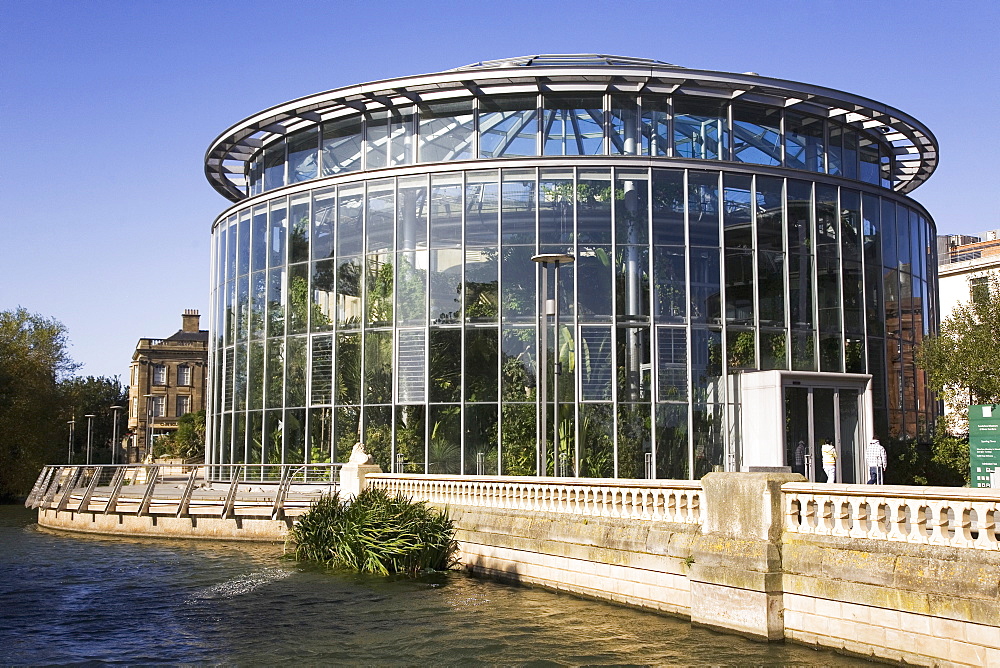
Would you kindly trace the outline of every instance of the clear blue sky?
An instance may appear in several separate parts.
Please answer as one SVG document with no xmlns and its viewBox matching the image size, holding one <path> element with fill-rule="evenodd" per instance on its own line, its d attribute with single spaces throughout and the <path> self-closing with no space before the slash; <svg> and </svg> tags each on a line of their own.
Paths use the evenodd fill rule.
<svg viewBox="0 0 1000 668">
<path fill-rule="evenodd" d="M 965 2 L 822 0 L 721 2 L 548 0 L 489 2 L 178 0 L 162 1 L 0 0 L 0 193 L 4 205 L 0 217 L 0 311 L 21 306 L 65 323 L 82 374 L 125 376 L 137 338 L 166 336 L 179 329 L 181 310 L 194 307 L 207 315 L 210 223 L 227 204 L 204 180 L 202 158 L 208 143 L 229 125 L 263 108 L 318 91 L 376 79 L 443 70 L 481 60 L 541 53 L 601 53 L 653 58 L 693 68 L 755 73 L 831 87 L 870 97 L 906 111 L 929 126 L 941 144 L 940 169 L 913 195 L 934 215 L 940 233 L 972 233 L 1000 227 L 995 157 L 1000 111 L 1000 1 L 971 0 Z"/>
</svg>

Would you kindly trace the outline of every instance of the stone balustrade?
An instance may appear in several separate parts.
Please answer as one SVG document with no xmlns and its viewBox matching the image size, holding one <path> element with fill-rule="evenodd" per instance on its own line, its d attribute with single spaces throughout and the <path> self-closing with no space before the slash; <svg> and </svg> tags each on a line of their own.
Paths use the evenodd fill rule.
<svg viewBox="0 0 1000 668">
<path fill-rule="evenodd" d="M 701 484 L 697 481 L 667 480 L 624 480 L 620 479 L 456 476 L 400 474 L 375 474 L 368 476 L 370 482 L 389 491 L 435 504 L 556 513 L 586 516 L 693 524 L 701 524 Z"/>
<path fill-rule="evenodd" d="M 997 532 L 997 520 L 1000 513 L 1000 490 L 932 487 L 842 485 L 795 483 L 786 483 L 782 487 L 786 531 L 796 534 L 807 534 L 997 551 L 1000 547 Z"/>
</svg>

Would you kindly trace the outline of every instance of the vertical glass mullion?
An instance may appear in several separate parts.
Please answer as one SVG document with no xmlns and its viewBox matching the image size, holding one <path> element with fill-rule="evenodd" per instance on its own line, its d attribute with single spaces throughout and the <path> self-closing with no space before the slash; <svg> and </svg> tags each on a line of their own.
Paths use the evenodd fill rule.
<svg viewBox="0 0 1000 668">
<path fill-rule="evenodd" d="M 682 183 L 685 250 L 685 280 L 687 297 L 685 301 L 685 317 L 686 343 L 688 352 L 687 359 L 686 377 L 688 399 L 687 406 L 688 474 L 690 479 L 694 479 L 695 472 L 694 463 L 694 447 L 693 410 L 694 394 L 692 385 L 693 371 L 693 365 L 691 352 L 693 348 L 693 338 L 691 313 L 691 272 L 690 233 L 689 170 L 684 168 Z M 670 112 L 670 146 L 673 151 L 673 108 L 671 103 Z"/>
</svg>

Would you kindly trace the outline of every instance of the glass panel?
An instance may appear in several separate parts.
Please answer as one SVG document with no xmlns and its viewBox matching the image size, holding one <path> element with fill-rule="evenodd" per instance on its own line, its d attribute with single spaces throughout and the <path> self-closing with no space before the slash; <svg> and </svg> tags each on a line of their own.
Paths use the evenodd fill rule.
<svg viewBox="0 0 1000 668">
<path fill-rule="evenodd" d="M 249 320 L 250 316 L 249 311 L 248 277 L 242 276 L 235 280 L 236 291 L 235 312 L 235 339 L 238 341 L 246 340 L 248 334 Z"/>
<path fill-rule="evenodd" d="M 429 260 L 429 252 L 425 249 L 397 253 L 396 276 L 396 324 L 404 326 L 415 325 L 422 325 L 426 323 L 426 300 L 427 292 L 426 288 L 427 274 L 426 270 Z"/>
<path fill-rule="evenodd" d="M 366 296 L 366 323 L 370 326 L 387 326 L 393 324 L 393 281 L 394 277 L 393 256 L 389 254 L 367 255 L 365 292 Z"/>
<path fill-rule="evenodd" d="M 811 455 L 809 425 L 811 418 L 809 407 L 809 388 L 801 387 L 786 387 L 782 390 L 784 394 L 785 424 L 785 459 L 786 465 L 791 466 L 793 472 L 801 474 L 810 480 L 815 480 L 813 467 L 815 463 Z"/>
<path fill-rule="evenodd" d="M 464 452 L 464 471 L 466 475 L 498 475 L 498 453 L 498 408 L 496 404 L 478 404 L 466 406 L 464 412 L 465 425 Z"/>
<path fill-rule="evenodd" d="M 426 377 L 426 353 L 425 349 L 426 341 L 425 330 L 421 329 L 413 330 L 407 329 L 398 331 L 396 356 L 396 375 L 397 401 L 402 404 L 415 403 L 422 403 L 426 401 L 425 381 Z"/>
<path fill-rule="evenodd" d="M 603 153 L 604 121 L 603 96 L 590 96 L 568 97 L 547 94 L 544 99 L 543 120 L 543 155 L 599 155 Z"/>
<path fill-rule="evenodd" d="M 628 244 L 648 245 L 649 233 L 649 178 L 647 170 L 617 170 L 615 186 L 615 219 L 616 241 L 617 245 Z"/>
<path fill-rule="evenodd" d="M 756 361 L 756 339 L 754 330 L 728 328 L 726 336 L 727 360 L 729 371 L 740 370 L 752 370 L 757 368 Z"/>
<path fill-rule="evenodd" d="M 308 339 L 303 336 L 296 336 L 287 338 L 286 357 L 285 386 L 285 407 L 306 406 L 307 353 Z"/>
<path fill-rule="evenodd" d="M 573 240 L 574 209 L 573 180 L 573 170 L 543 170 L 540 175 L 539 192 L 539 241 L 543 244 L 570 244 Z"/>
<path fill-rule="evenodd" d="M 903 205 L 896 204 L 896 220 L 897 254 L 898 268 L 902 271 L 910 271 L 911 259 L 911 243 L 910 238 L 911 234 L 910 229 L 908 211 Z"/>
<path fill-rule="evenodd" d="M 364 189 L 363 185 L 341 187 L 338 192 L 337 235 L 337 253 L 339 257 L 361 254 L 362 250 L 363 210 Z"/>
<path fill-rule="evenodd" d="M 425 472 L 426 414 L 426 407 L 421 405 L 397 407 L 395 413 L 395 458 L 393 462 L 396 472 L 411 473 L 421 473 Z"/>
<path fill-rule="evenodd" d="M 689 242 L 691 246 L 719 246 L 719 208 L 718 173 L 712 172 L 707 173 L 690 171 L 688 177 L 688 194 Z"/>
<path fill-rule="evenodd" d="M 282 139 L 270 145 L 264 149 L 263 167 L 264 171 L 263 187 L 265 191 L 280 187 L 285 185 L 285 141 Z"/>
<path fill-rule="evenodd" d="M 458 329 L 430 329 L 430 399 L 434 402 L 461 401 L 461 365 L 462 331 Z"/>
<path fill-rule="evenodd" d="M 478 172 L 468 172 L 466 176 L 465 200 L 465 246 L 496 246 L 498 242 L 499 209 L 500 211 L 498 171 L 493 170 Z"/>
<path fill-rule="evenodd" d="M 310 307 L 309 278 L 310 269 L 308 264 L 293 265 L 288 272 L 289 280 L 288 293 L 288 323 L 287 330 L 289 334 L 301 334 L 307 332 Z"/>
<path fill-rule="evenodd" d="M 251 245 L 251 270 L 256 271 L 265 269 L 267 260 L 267 208 L 265 204 L 261 206 L 254 207 L 253 211 Z"/>
<path fill-rule="evenodd" d="M 709 400 L 722 400 L 721 378 L 722 374 L 722 344 L 720 331 L 698 328 L 692 328 L 691 333 L 691 362 L 692 372 L 691 382 L 693 400 L 700 403 Z"/>
<path fill-rule="evenodd" d="M 815 344 L 813 331 L 797 331 L 793 330 L 791 334 L 792 348 L 792 369 L 799 371 L 816 371 L 815 354 Z"/>
<path fill-rule="evenodd" d="M 502 317 L 505 322 L 534 322 L 536 311 L 536 279 L 538 270 L 537 265 L 530 259 L 534 254 L 534 248 L 530 246 L 505 246 L 503 250 L 502 265 Z M 610 276 L 605 284 L 610 295 Z M 610 266 L 606 271 L 610 275 Z M 610 312 L 610 305 L 606 308 Z"/>
<path fill-rule="evenodd" d="M 714 248 L 692 248 L 690 250 L 690 318 L 692 323 L 721 323 L 721 299 L 719 250 Z"/>
<path fill-rule="evenodd" d="M 284 339 L 269 339 L 266 345 L 265 383 L 266 387 L 265 408 L 278 408 L 282 407 L 284 365 Z"/>
<path fill-rule="evenodd" d="M 267 293 L 267 287 L 266 272 L 262 271 L 251 274 L 250 283 L 251 296 L 249 331 L 250 338 L 260 338 L 264 336 L 265 330 L 266 317 L 265 313 Z"/>
<path fill-rule="evenodd" d="M 462 246 L 462 184 L 461 175 L 432 175 L 430 218 L 430 237 L 431 247 L 436 248 L 454 247 L 458 248 Z"/>
<path fill-rule="evenodd" d="M 462 274 L 462 263 L 463 255 L 460 249 L 448 248 L 430 251 L 430 319 L 433 324 L 445 324 L 458 322 L 461 314 L 463 281 Z"/>
<path fill-rule="evenodd" d="M 309 409 L 309 440 L 307 461 L 313 463 L 326 463 L 331 462 L 334 443 L 333 436 L 333 410 L 328 407 Z"/>
<path fill-rule="evenodd" d="M 780 109 L 751 105 L 733 104 L 733 161 L 773 166 L 781 165 Z"/>
<path fill-rule="evenodd" d="M 359 327 L 362 315 L 362 276 L 361 259 L 357 257 L 353 258 L 348 257 L 337 260 L 336 279 L 336 292 L 337 296 L 336 313 L 338 327 L 351 329 Z"/>
<path fill-rule="evenodd" d="M 323 176 L 330 176 L 345 172 L 354 171 L 361 168 L 363 127 L 362 118 L 359 116 L 323 123 L 322 150 L 322 166 Z"/>
<path fill-rule="evenodd" d="M 785 112 L 785 138 L 786 166 L 793 168 L 819 172 L 825 171 L 824 137 L 824 123 L 822 119 L 798 114 L 791 112 Z"/>
<path fill-rule="evenodd" d="M 858 135 L 855 131 L 849 128 L 845 128 L 843 136 L 844 147 L 843 156 L 843 173 L 846 178 L 853 179 L 858 179 L 858 144 L 859 140 Z"/>
<path fill-rule="evenodd" d="M 636 97 L 621 95 L 613 95 L 611 99 L 610 134 L 610 149 L 612 154 L 621 155 L 639 155 L 638 107 Z"/>
<path fill-rule="evenodd" d="M 353 445 L 359 441 L 360 427 L 360 408 L 352 406 L 336 408 L 334 414 L 334 460 L 340 462 L 347 462 L 352 452 Z"/>
<path fill-rule="evenodd" d="M 709 472 L 724 470 L 723 466 L 725 451 L 725 437 L 723 423 L 724 404 L 720 404 L 694 405 L 693 410 L 692 434 L 694 449 L 694 476 L 697 480 Z"/>
<path fill-rule="evenodd" d="M 682 246 L 686 243 L 684 225 L 684 216 L 685 202 L 683 172 L 679 170 L 653 169 L 653 176 L 652 186 L 653 216 L 652 225 L 654 243 L 658 245 L 671 245 Z"/>
<path fill-rule="evenodd" d="M 828 465 L 824 459 L 822 452 L 823 446 L 827 444 L 833 445 L 836 453 L 836 438 L 834 414 L 834 390 L 826 388 L 815 388 L 812 390 L 813 396 L 813 461 L 822 466 L 823 482 L 841 482 L 840 477 L 836 474 L 837 464 L 832 465 L 832 471 L 828 471 Z M 836 460 L 843 459 L 838 456 Z"/>
<path fill-rule="evenodd" d="M 879 198 L 865 193 L 862 197 L 863 210 L 862 219 L 864 239 L 863 246 L 863 252 L 865 268 L 866 314 L 866 323 L 868 334 L 880 337 L 884 335 L 883 311 L 881 295 L 881 242 L 879 237 L 880 225 L 880 211 Z"/>
<path fill-rule="evenodd" d="M 647 246 L 619 246 L 616 259 L 617 269 L 616 282 L 617 314 L 622 321 L 648 321 L 649 307 L 649 252 Z"/>
<path fill-rule="evenodd" d="M 474 118 L 471 99 L 462 101 L 430 103 L 420 109 L 419 118 L 419 135 L 420 139 L 419 162 L 431 162 L 472 159 L 473 154 Z"/>
<path fill-rule="evenodd" d="M 333 404 L 333 341 L 332 336 L 316 336 L 311 339 L 311 348 L 310 405 Z"/>
<path fill-rule="evenodd" d="M 789 282 L 789 307 L 792 326 L 809 329 L 813 327 L 813 311 L 812 245 L 812 229 L 811 183 L 789 180 L 788 185 L 788 199 L 787 212 L 789 261 L 788 259 Z"/>
<path fill-rule="evenodd" d="M 335 399 L 337 404 L 360 404 L 361 394 L 361 335 L 357 333 L 350 334 L 338 334 L 336 341 L 337 345 L 335 371 L 336 380 L 335 385 Z M 356 441 L 358 425 L 354 423 L 354 437 Z M 348 452 L 355 441 L 352 440 L 348 447 Z"/>
<path fill-rule="evenodd" d="M 537 133 L 538 129 L 537 114 L 537 97 L 533 95 L 492 98 L 484 98 L 480 100 L 479 126 L 480 136 L 480 158 L 519 157 L 537 155 Z"/>
<path fill-rule="evenodd" d="M 502 405 L 501 436 L 502 469 L 500 474 L 516 476 L 535 475 L 537 462 L 536 404 L 506 403 Z"/>
<path fill-rule="evenodd" d="M 461 419 L 461 407 L 456 405 L 431 406 L 429 412 L 429 437 L 427 455 L 427 471 L 431 474 L 461 474 L 461 438 L 462 434 Z"/>
<path fill-rule="evenodd" d="M 844 128 L 838 124 L 833 122 L 828 122 L 828 172 L 833 175 L 841 175 L 844 173 L 843 166 L 843 155 L 842 138 Z"/>
<path fill-rule="evenodd" d="M 393 354 L 393 331 L 366 331 L 365 336 L 364 367 L 365 371 L 365 404 L 386 404 L 392 402 Z"/>
<path fill-rule="evenodd" d="M 412 109 L 394 109 L 371 114 L 367 123 L 366 161 L 365 168 L 370 170 L 385 167 L 412 163 L 414 148 L 414 117 Z"/>
<path fill-rule="evenodd" d="M 492 402 L 498 400 L 498 352 L 499 344 L 497 328 L 471 328 L 466 330 L 465 351 L 465 400 L 471 402 Z"/>
<path fill-rule="evenodd" d="M 724 177 L 723 223 L 724 227 L 724 238 L 725 246 L 729 248 L 744 248 L 749 249 L 753 247 L 753 203 L 751 183 L 752 179 L 748 176 L 727 174 Z"/>
<path fill-rule="evenodd" d="M 784 326 L 785 312 L 784 279 L 784 253 L 769 251 L 760 251 L 757 256 L 759 321 L 761 326 L 769 326 L 780 327 Z"/>
<path fill-rule="evenodd" d="M 248 163 L 247 172 L 247 177 L 249 184 L 250 195 L 260 194 L 263 190 L 263 167 L 262 163 L 263 155 L 263 151 L 258 151 Z"/>
<path fill-rule="evenodd" d="M 760 330 L 760 349 L 761 353 L 760 370 L 788 369 L 787 356 L 787 337 L 783 330 L 778 331 Z"/>
<path fill-rule="evenodd" d="M 427 185 L 426 176 L 399 178 L 398 191 L 396 225 L 396 251 L 409 251 L 427 247 Z"/>
<path fill-rule="evenodd" d="M 335 315 L 336 276 L 335 269 L 336 265 L 332 259 L 313 263 L 312 278 L 312 287 L 311 331 L 332 331 Z"/>
<path fill-rule="evenodd" d="M 285 268 L 279 268 L 268 271 L 267 298 L 267 337 L 284 336 L 285 308 L 285 301 L 287 297 L 286 284 L 287 276 Z"/>
<path fill-rule="evenodd" d="M 656 469 L 655 474 L 657 478 L 679 480 L 688 478 L 689 473 L 688 440 L 687 428 L 688 424 L 687 404 L 657 404 L 655 408 L 656 422 L 655 428 L 656 444 Z"/>
<path fill-rule="evenodd" d="M 606 478 L 614 476 L 614 442 L 615 416 L 612 404 L 581 404 L 579 408 L 579 449 L 581 457 L 579 464 L 579 473 L 581 477 Z"/>
<path fill-rule="evenodd" d="M 238 235 L 234 238 L 233 234 L 235 228 L 230 228 L 230 236 L 227 251 L 231 256 L 235 251 L 237 262 L 237 275 L 246 275 L 250 270 L 251 223 L 249 209 L 245 209 L 239 213 L 239 222 Z M 234 248 L 234 239 L 238 240 Z"/>
<path fill-rule="evenodd" d="M 647 478 L 646 461 L 647 455 L 652 465 L 651 404 L 619 404 L 617 408 L 618 452 L 617 478 Z"/>
<path fill-rule="evenodd" d="M 534 170 L 504 170 L 502 176 L 502 205 L 501 228 L 502 240 L 504 244 L 535 244 L 536 191 L 535 174 Z"/>
<path fill-rule="evenodd" d="M 841 333 L 843 329 L 841 324 L 840 295 L 842 280 L 839 256 L 840 251 L 837 188 L 817 183 L 816 194 L 817 296 L 819 316 L 820 340 L 820 371 L 843 371 Z"/>
<path fill-rule="evenodd" d="M 312 246 L 312 258 L 316 260 L 334 257 L 334 244 L 336 205 L 336 192 L 335 187 L 317 191 L 313 195 L 311 240 Z"/>
<path fill-rule="evenodd" d="M 505 328 L 503 334 L 501 365 L 501 391 L 503 401 L 534 401 L 536 384 L 535 333 L 534 328 L 527 327 Z"/>
<path fill-rule="evenodd" d="M 247 362 L 247 408 L 252 410 L 264 407 L 264 341 L 250 341 L 249 358 Z"/>
<path fill-rule="evenodd" d="M 641 151 L 643 155 L 658 156 L 668 156 L 669 144 L 669 134 L 668 125 L 669 109 L 667 98 L 653 95 L 643 95 L 640 127 L 641 139 Z"/>
<path fill-rule="evenodd" d="M 581 285 L 587 286 L 587 290 L 580 290 L 578 305 L 580 321 L 597 322 L 606 322 L 611 320 L 612 312 L 612 275 L 610 255 L 610 246 L 585 247 L 580 245 L 575 264 L 578 280 Z"/>
<path fill-rule="evenodd" d="M 611 177 L 609 168 L 602 170 L 581 170 L 578 176 L 576 192 L 577 218 L 577 229 L 580 243 L 594 243 L 611 244 L 611 204 L 612 200 Z"/>
<path fill-rule="evenodd" d="M 283 266 L 286 262 L 287 216 L 287 208 L 285 198 L 271 201 L 270 208 L 268 242 L 269 247 L 268 258 L 268 266 L 272 268 Z"/>
<path fill-rule="evenodd" d="M 368 187 L 366 218 L 367 225 L 366 229 L 367 251 L 369 253 L 391 250 L 393 243 L 394 215 L 395 210 L 394 201 L 394 185 L 392 180 L 370 181 Z"/>
<path fill-rule="evenodd" d="M 727 323 L 749 325 L 753 325 L 754 295 L 754 262 L 753 251 L 741 249 L 725 249 L 725 265 L 726 287 L 725 297 L 726 303 L 725 311 Z"/>
<path fill-rule="evenodd" d="M 388 406 L 368 406 L 363 413 L 364 426 L 363 431 L 363 440 L 366 450 L 372 457 L 374 462 L 384 470 L 389 470 L 392 454 L 392 408 Z"/>
<path fill-rule="evenodd" d="M 859 175 L 861 180 L 868 183 L 876 184 L 880 184 L 880 160 L 878 144 L 872 139 L 863 134 L 859 137 L 858 146 L 858 151 L 860 159 L 860 168 Z"/>
<path fill-rule="evenodd" d="M 316 178 L 318 173 L 319 143 L 319 129 L 315 127 L 292 134 L 288 138 L 288 183 L 295 183 Z"/>
<path fill-rule="evenodd" d="M 464 303 L 466 321 L 475 323 L 496 322 L 498 315 L 498 250 L 495 248 L 467 249 L 465 253 L 465 281 L 464 285 L 465 299 Z"/>
<path fill-rule="evenodd" d="M 678 157 L 701 159 L 728 159 L 728 140 L 726 103 L 712 100 L 681 97 L 674 97 L 674 155 Z"/>
<path fill-rule="evenodd" d="M 658 380 L 657 401 L 685 401 L 688 395 L 687 364 L 687 343 L 686 330 L 679 328 L 658 327 L 657 332 L 657 346 Z"/>
<path fill-rule="evenodd" d="M 685 253 L 683 247 L 656 246 L 654 250 L 653 311 L 654 319 L 659 322 L 670 322 L 681 323 L 686 321 L 687 285 L 685 274 Z"/>
<path fill-rule="evenodd" d="M 853 390 L 839 390 L 840 446 L 841 450 L 839 459 L 841 477 L 840 481 L 846 484 L 855 484 L 865 482 L 856 474 L 855 463 L 860 446 L 859 427 L 858 392 Z"/>
<path fill-rule="evenodd" d="M 579 371 L 581 378 L 581 401 L 610 401 L 612 397 L 612 381 L 613 377 L 611 329 L 607 327 L 581 327 L 580 332 Z"/>
<path fill-rule="evenodd" d="M 263 411 L 254 411 L 247 414 L 247 453 L 246 462 L 251 464 L 255 463 L 259 464 L 262 460 L 263 440 Z"/>
</svg>

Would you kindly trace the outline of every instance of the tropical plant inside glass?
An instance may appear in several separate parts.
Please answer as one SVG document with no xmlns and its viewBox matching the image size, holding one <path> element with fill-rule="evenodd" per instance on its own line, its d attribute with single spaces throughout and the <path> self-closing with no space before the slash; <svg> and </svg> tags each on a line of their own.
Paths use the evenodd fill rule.
<svg viewBox="0 0 1000 668">
<path fill-rule="evenodd" d="M 289 532 L 289 542 L 293 545 L 292 556 L 299 561 L 314 561 L 331 567 L 378 575 L 401 574 L 414 575 L 427 570 L 444 570 L 454 565 L 457 548 L 454 524 L 446 513 L 420 502 L 413 502 L 401 495 L 393 495 L 379 488 L 367 488 L 351 501 L 343 499 L 337 494 L 321 497 L 298 521 Z"/>
</svg>

